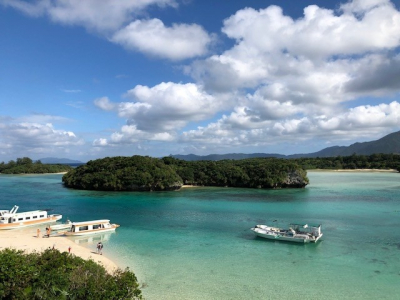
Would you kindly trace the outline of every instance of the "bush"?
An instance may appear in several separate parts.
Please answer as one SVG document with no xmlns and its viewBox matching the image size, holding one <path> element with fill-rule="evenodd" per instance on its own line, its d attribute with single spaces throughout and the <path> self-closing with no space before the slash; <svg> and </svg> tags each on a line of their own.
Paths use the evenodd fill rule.
<svg viewBox="0 0 400 300">
<path fill-rule="evenodd" d="M 142 299 L 141 292 L 135 274 L 127 269 L 123 271 L 120 269 L 116 270 L 113 274 L 109 274 L 104 267 L 96 263 L 92 260 L 86 260 L 66 252 L 61 253 L 57 250 L 46 250 L 41 253 L 34 252 L 27 254 L 20 250 L 8 249 L 0 251 L 0 299 Z"/>
</svg>

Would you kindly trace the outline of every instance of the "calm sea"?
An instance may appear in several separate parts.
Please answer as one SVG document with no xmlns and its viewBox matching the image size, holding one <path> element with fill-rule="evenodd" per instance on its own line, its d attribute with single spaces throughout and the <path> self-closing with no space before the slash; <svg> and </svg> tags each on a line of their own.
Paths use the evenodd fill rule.
<svg viewBox="0 0 400 300">
<path fill-rule="evenodd" d="M 20 205 L 20 211 L 40 209 L 48 209 L 74 221 L 80 221 L 105 218 L 121 225 L 115 233 L 80 239 L 76 238 L 75 242 L 93 249 L 98 240 L 103 240 L 105 253 L 122 266 L 128 267 L 136 273 L 146 299 L 400 299 L 400 173 L 388 173 L 308 172 L 311 184 L 304 189 L 280 190 L 264 190 L 221 188 L 190 188 L 175 192 L 131 193 L 118 193 L 69 190 L 63 187 L 60 175 L 12 176 L 0 175 L 0 209 L 10 209 L 14 205 Z M 320 243 L 302 245 L 271 241 L 255 237 L 249 228 L 257 224 L 271 224 L 275 220 L 277 225 L 285 226 L 291 222 L 322 223 L 323 238 Z"/>
</svg>

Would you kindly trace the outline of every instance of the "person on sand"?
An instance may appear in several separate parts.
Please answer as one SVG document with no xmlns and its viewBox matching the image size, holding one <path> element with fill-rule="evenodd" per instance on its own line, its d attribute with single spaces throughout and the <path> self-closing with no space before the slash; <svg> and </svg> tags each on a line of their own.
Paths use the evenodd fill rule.
<svg viewBox="0 0 400 300">
<path fill-rule="evenodd" d="M 68 250 L 69 254 L 71 251 L 71 247 L 69 245 Z"/>
<path fill-rule="evenodd" d="M 38 227 L 37 232 L 37 238 L 41 237 L 40 236 L 40 229 Z"/>
<path fill-rule="evenodd" d="M 97 254 L 101 253 L 100 252 L 100 242 L 98 242 L 96 248 L 97 246 Z"/>
<path fill-rule="evenodd" d="M 103 244 L 100 242 L 98 244 L 98 252 L 101 256 L 102 254 Z"/>
<path fill-rule="evenodd" d="M 50 237 L 51 229 L 49 226 L 47 229 L 46 227 L 47 237 L 49 238 Z"/>
</svg>

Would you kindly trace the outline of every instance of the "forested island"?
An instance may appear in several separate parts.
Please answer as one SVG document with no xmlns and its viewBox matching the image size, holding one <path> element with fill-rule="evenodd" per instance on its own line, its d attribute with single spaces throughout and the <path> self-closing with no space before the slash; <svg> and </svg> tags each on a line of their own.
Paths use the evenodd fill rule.
<svg viewBox="0 0 400 300">
<path fill-rule="evenodd" d="M 72 167 L 68 165 L 56 164 L 42 164 L 40 160 L 33 162 L 29 157 L 25 157 L 21 158 L 17 158 L 17 161 L 12 160 L 7 163 L 3 162 L 0 163 L 0 173 L 5 174 L 36 174 L 53 173 L 66 172 L 71 171 Z"/>
<path fill-rule="evenodd" d="M 255 188 L 304 188 L 309 182 L 306 171 L 294 161 L 290 160 L 270 158 L 262 158 L 239 160 L 205 161 L 187 161 L 176 159 L 172 157 L 156 158 L 145 156 L 133 156 L 131 157 L 108 157 L 90 161 L 86 164 L 71 170 L 63 176 L 62 181 L 66 187 L 79 189 L 113 191 L 162 191 L 179 189 L 184 185 Z"/>
<path fill-rule="evenodd" d="M 303 158 L 291 159 L 307 170 L 318 169 L 334 170 L 343 169 L 392 169 L 400 171 L 400 155 L 396 154 L 381 154 L 377 154 L 367 155 L 358 155 L 354 154 L 350 156 L 323 157 L 311 158 Z"/>
</svg>

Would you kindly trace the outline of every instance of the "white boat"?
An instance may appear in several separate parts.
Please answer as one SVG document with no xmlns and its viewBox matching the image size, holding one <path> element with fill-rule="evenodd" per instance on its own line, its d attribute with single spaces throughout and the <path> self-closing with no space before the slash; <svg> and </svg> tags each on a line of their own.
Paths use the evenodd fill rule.
<svg viewBox="0 0 400 300">
<path fill-rule="evenodd" d="M 77 222 L 73 222 L 71 223 L 68 231 L 64 232 L 65 235 L 70 236 L 77 236 L 102 233 L 114 231 L 116 231 L 114 230 L 120 226 L 117 224 L 112 224 L 111 225 L 110 220 L 95 220 L 93 221 Z"/>
<path fill-rule="evenodd" d="M 257 236 L 269 239 L 276 240 L 280 240 L 300 243 L 304 243 L 317 242 L 323 235 L 321 231 L 321 225 L 297 224 L 290 224 L 289 229 L 284 229 L 275 227 L 271 227 L 266 225 L 257 225 L 251 229 Z"/>
<path fill-rule="evenodd" d="M 63 215 L 57 214 L 53 214 L 49 215 L 47 211 L 43 210 L 30 211 L 26 212 L 17 213 L 19 207 L 15 205 L 11 210 L 0 210 L 0 230 L 11 229 L 23 228 L 24 227 L 38 225 L 42 224 L 55 222 L 61 219 Z"/>
<path fill-rule="evenodd" d="M 71 228 L 71 226 L 72 222 L 69 220 L 68 219 L 65 223 L 52 225 L 51 228 L 52 231 L 64 231 Z"/>
</svg>

